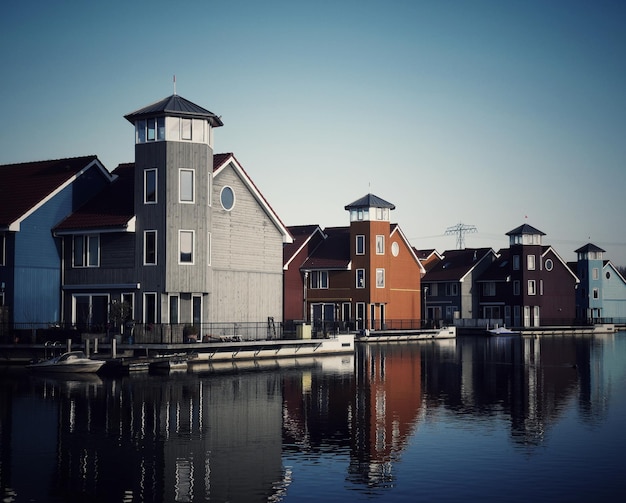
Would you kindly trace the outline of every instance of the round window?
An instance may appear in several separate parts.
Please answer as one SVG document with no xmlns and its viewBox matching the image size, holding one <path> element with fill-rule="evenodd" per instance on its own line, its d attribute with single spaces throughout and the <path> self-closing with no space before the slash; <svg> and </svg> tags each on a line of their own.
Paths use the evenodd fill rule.
<svg viewBox="0 0 626 503">
<path fill-rule="evenodd" d="M 607 271 L 605 275 L 606 277 L 606 279 L 610 279 L 611 275 L 610 271 Z"/>
<path fill-rule="evenodd" d="M 233 208 L 235 200 L 234 192 L 232 188 L 228 186 L 226 186 L 221 189 L 220 199 L 222 207 L 229 212 Z"/>
<path fill-rule="evenodd" d="M 551 259 L 547 259 L 545 263 L 545 268 L 547 271 L 551 271 L 553 268 L 553 262 Z"/>
<path fill-rule="evenodd" d="M 397 242 L 393 242 L 391 248 L 392 253 L 394 257 L 397 257 L 399 253 L 399 246 Z"/>
</svg>

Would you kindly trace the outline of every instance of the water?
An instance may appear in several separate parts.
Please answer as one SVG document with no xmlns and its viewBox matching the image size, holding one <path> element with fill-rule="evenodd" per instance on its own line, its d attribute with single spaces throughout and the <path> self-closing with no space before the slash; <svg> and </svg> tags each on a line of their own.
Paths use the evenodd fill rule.
<svg viewBox="0 0 626 503">
<path fill-rule="evenodd" d="M 0 372 L 0 495 L 3 502 L 172 502 L 227 501 L 231 502 L 460 501 L 555 501 L 572 502 L 621 500 L 626 490 L 626 333 L 591 337 L 468 337 L 450 341 L 359 346 L 357 354 L 348 356 L 200 367 L 193 371 L 164 376 L 143 374 L 119 378 L 90 377 L 68 378 L 34 376 L 23 370 L 5 369 Z"/>
</svg>

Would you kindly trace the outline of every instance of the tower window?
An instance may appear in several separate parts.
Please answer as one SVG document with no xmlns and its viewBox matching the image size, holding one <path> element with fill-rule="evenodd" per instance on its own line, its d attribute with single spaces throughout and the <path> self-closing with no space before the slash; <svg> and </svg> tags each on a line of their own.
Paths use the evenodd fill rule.
<svg viewBox="0 0 626 503">
<path fill-rule="evenodd" d="M 184 264 L 193 264 L 194 262 L 193 254 L 194 240 L 194 231 L 181 230 L 179 233 L 179 248 L 180 252 L 179 257 L 179 263 Z"/>
<path fill-rule="evenodd" d="M 365 269 L 357 269 L 356 272 L 356 288 L 364 288 L 366 287 L 365 282 Z"/>
<path fill-rule="evenodd" d="M 363 235 L 357 235 L 356 238 L 356 254 L 359 255 L 364 255 L 365 253 L 365 236 Z"/>
<path fill-rule="evenodd" d="M 157 240 L 156 242 L 157 230 L 148 230 L 144 232 L 144 265 L 156 265 L 157 261 Z"/>
<path fill-rule="evenodd" d="M 157 203 L 157 173 L 156 169 L 149 169 L 144 171 L 144 203 Z"/>
<path fill-rule="evenodd" d="M 179 174 L 179 201 L 182 203 L 194 203 L 194 170 L 190 169 L 180 169 Z"/>
</svg>

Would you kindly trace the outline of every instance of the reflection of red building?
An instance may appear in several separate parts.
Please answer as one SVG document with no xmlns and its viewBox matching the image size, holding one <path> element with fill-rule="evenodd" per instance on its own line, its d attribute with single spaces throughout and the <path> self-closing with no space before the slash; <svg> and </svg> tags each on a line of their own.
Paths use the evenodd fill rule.
<svg viewBox="0 0 626 503">
<path fill-rule="evenodd" d="M 401 344 L 369 345 L 360 346 L 357 362 L 357 384 L 356 416 L 354 420 L 355 433 L 353 437 L 355 452 L 351 469 L 352 475 L 368 483 L 383 483 L 391 477 L 390 464 L 406 446 L 408 439 L 413 433 L 422 408 L 421 367 L 420 345 Z"/>
</svg>

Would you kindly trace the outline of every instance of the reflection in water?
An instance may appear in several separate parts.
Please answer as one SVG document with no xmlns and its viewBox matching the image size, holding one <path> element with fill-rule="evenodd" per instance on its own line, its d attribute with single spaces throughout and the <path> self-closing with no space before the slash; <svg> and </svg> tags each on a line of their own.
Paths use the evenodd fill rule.
<svg viewBox="0 0 626 503">
<path fill-rule="evenodd" d="M 398 481 L 398 470 L 411 447 L 411 442 L 426 425 L 442 422 L 461 431 L 469 425 L 492 425 L 496 421 L 508 423 L 508 444 L 531 451 L 544 444 L 549 433 L 573 405 L 587 424 L 599 424 L 606 416 L 611 392 L 608 365 L 623 368 L 624 352 L 612 359 L 614 336 L 600 337 L 527 337 L 467 338 L 445 341 L 359 345 L 355 355 L 345 356 L 197 366 L 193 372 L 159 376 L 145 373 L 117 379 L 92 376 L 71 378 L 33 376 L 22 371 L 4 371 L 0 376 L 0 485 L 3 501 L 122 501 L 126 502 L 279 501 L 292 497 L 294 480 L 303 480 L 284 459 L 346 459 L 342 477 L 355 495 L 382 491 L 390 497 Z M 415 469 L 429 465 L 424 451 Z M 437 448 L 455 450 L 455 444 Z"/>
</svg>

